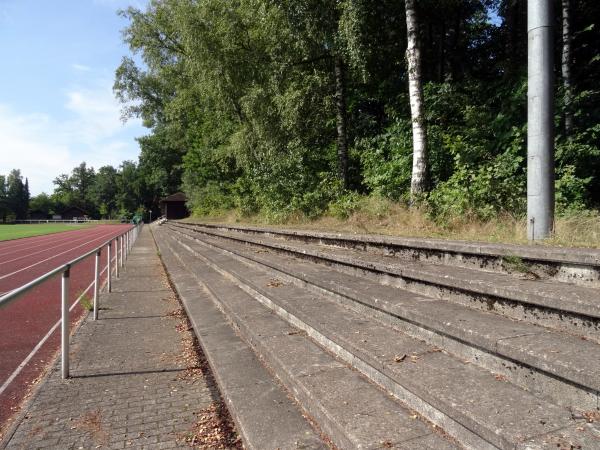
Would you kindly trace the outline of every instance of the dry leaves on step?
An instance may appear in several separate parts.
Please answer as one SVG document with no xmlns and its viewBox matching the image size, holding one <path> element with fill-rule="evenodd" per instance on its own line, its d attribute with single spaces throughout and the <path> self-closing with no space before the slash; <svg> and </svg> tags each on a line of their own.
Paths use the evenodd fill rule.
<svg viewBox="0 0 600 450">
<path fill-rule="evenodd" d="M 267 287 L 271 287 L 274 288 L 279 287 L 284 285 L 284 284 L 281 280 L 274 278 L 273 278 L 267 283 Z"/>
<path fill-rule="evenodd" d="M 600 422 L 600 410 L 596 409 L 595 410 L 585 411 L 583 415 L 588 423 Z"/>
</svg>

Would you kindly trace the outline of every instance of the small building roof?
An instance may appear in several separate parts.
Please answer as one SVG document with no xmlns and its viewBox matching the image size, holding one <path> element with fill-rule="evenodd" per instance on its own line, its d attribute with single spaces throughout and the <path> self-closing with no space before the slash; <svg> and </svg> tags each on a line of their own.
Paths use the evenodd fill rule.
<svg viewBox="0 0 600 450">
<path fill-rule="evenodd" d="M 178 192 L 164 198 L 160 200 L 160 203 L 171 202 L 183 202 L 187 201 L 187 199 L 186 195 L 182 192 Z"/>
</svg>

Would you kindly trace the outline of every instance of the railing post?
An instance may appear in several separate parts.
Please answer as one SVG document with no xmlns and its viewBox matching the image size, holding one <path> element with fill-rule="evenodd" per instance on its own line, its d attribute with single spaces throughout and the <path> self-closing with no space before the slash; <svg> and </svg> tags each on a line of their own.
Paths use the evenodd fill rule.
<svg viewBox="0 0 600 450">
<path fill-rule="evenodd" d="M 67 268 L 62 274 L 61 295 L 61 349 L 62 353 L 61 364 L 61 371 L 63 379 L 69 378 L 69 298 L 69 288 L 70 268 L 68 265 Z"/>
<path fill-rule="evenodd" d="M 107 292 L 111 292 L 111 287 L 112 289 L 111 282 L 111 249 L 112 241 L 109 241 L 107 248 Z"/>
<path fill-rule="evenodd" d="M 115 268 L 115 272 L 116 278 L 119 278 L 119 264 L 118 266 L 119 258 L 119 237 L 117 236 L 115 243 L 115 265 L 114 263 Z"/>
<path fill-rule="evenodd" d="M 124 244 L 123 246 L 124 240 L 124 235 L 121 235 L 120 244 L 120 266 L 123 267 L 123 256 Z"/>
<path fill-rule="evenodd" d="M 95 272 L 94 287 L 93 310 L 93 320 L 98 320 L 98 308 L 99 294 L 100 264 L 101 250 L 98 250 L 95 255 Z"/>
</svg>

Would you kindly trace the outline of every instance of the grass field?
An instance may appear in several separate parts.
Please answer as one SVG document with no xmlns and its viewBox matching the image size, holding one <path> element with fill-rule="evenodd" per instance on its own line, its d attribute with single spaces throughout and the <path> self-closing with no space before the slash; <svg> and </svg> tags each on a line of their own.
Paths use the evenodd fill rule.
<svg viewBox="0 0 600 450">
<path fill-rule="evenodd" d="M 26 224 L 4 225 L 0 225 L 0 241 L 15 239 L 48 234 L 79 229 L 94 226 L 89 224 L 74 224 L 52 223 L 50 224 Z"/>
</svg>

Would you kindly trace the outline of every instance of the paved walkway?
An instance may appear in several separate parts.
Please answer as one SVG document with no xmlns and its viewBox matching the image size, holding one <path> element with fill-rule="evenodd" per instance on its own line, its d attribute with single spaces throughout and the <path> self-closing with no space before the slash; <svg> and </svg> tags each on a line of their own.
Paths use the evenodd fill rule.
<svg viewBox="0 0 600 450">
<path fill-rule="evenodd" d="M 58 364 L 34 397 L 12 436 L 4 445 L 8 448 L 172 448 L 198 444 L 208 438 L 205 447 L 222 447 L 223 441 L 210 441 L 212 435 L 228 427 L 222 418 L 218 391 L 194 349 L 192 335 L 179 312 L 179 304 L 168 286 L 150 230 L 146 226 L 131 253 L 121 278 L 113 282 L 113 293 L 101 295 L 100 320 L 93 322 L 90 316 L 72 338 L 71 357 L 71 380 L 61 380 Z"/>
</svg>

